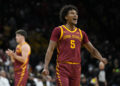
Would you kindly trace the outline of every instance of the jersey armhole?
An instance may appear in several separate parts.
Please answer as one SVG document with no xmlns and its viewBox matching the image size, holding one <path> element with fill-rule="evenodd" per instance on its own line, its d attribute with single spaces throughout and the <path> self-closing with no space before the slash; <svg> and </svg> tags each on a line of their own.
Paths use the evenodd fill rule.
<svg viewBox="0 0 120 86">
<path fill-rule="evenodd" d="M 63 28 L 60 26 L 59 26 L 61 30 L 61 32 L 59 40 L 61 40 L 61 39 L 63 35 Z"/>
<path fill-rule="evenodd" d="M 17 48 L 21 51 L 18 52 L 22 52 L 22 51 L 21 47 L 22 48 L 19 44 L 16 46 L 16 50 Z"/>
<path fill-rule="evenodd" d="M 82 41 L 83 39 L 83 37 L 81 29 L 79 29 L 80 34 L 81 38 L 80 40 Z"/>
</svg>

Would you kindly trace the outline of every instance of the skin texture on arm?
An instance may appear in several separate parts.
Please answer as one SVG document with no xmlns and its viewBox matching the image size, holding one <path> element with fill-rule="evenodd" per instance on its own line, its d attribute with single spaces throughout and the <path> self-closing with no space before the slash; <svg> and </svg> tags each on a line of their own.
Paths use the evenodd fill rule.
<svg viewBox="0 0 120 86">
<path fill-rule="evenodd" d="M 13 56 L 10 56 L 11 61 L 12 61 L 14 64 L 15 60 Z"/>
<path fill-rule="evenodd" d="M 87 42 L 89 43 L 84 44 L 84 46 L 90 53 L 93 57 L 101 61 L 105 64 L 107 64 L 107 59 L 103 58 L 102 56 L 97 49 L 93 46 L 91 42 Z"/>
<path fill-rule="evenodd" d="M 19 56 L 15 53 L 13 53 L 14 58 L 19 61 L 23 63 L 25 62 L 28 57 L 30 51 L 30 47 L 26 44 L 24 45 L 23 45 L 21 49 L 22 53 L 22 56 Z"/>
<path fill-rule="evenodd" d="M 30 51 L 30 47 L 27 45 L 23 45 L 21 49 L 22 53 L 22 56 L 19 56 L 15 53 L 13 53 L 15 52 L 9 49 L 6 51 L 6 53 L 9 57 L 10 56 L 12 63 L 13 61 L 14 63 L 15 59 L 23 63 L 25 62 L 28 56 Z"/>
<path fill-rule="evenodd" d="M 45 63 L 43 73 L 44 75 L 48 75 L 49 74 L 48 70 L 48 66 L 52 57 L 53 53 L 54 50 L 57 44 L 57 42 L 50 40 L 50 42 L 45 56 Z"/>
<path fill-rule="evenodd" d="M 10 55 L 10 58 L 13 64 L 15 61 L 15 60 L 13 56 L 12 55 L 13 51 L 9 49 L 5 51 L 7 52 L 6 53 L 9 57 Z"/>
</svg>

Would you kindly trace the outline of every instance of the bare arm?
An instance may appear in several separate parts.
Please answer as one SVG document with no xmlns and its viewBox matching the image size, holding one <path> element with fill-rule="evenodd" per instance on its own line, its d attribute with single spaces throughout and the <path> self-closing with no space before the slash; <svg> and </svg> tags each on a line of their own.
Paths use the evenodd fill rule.
<svg viewBox="0 0 120 86">
<path fill-rule="evenodd" d="M 15 61 L 14 57 L 12 56 L 13 50 L 12 52 L 9 48 L 7 51 L 6 49 L 6 53 L 9 57 L 10 56 L 11 61 L 14 63 Z"/>
<path fill-rule="evenodd" d="M 99 52 L 91 43 L 92 42 L 87 42 L 89 43 L 84 44 L 84 46 L 90 53 L 93 57 L 101 61 L 105 64 L 107 64 L 107 60 L 104 58 L 102 56 Z"/>
<path fill-rule="evenodd" d="M 46 76 L 47 75 L 49 75 L 48 66 L 52 57 L 53 52 L 57 44 L 57 42 L 50 40 L 50 42 L 45 56 L 45 63 L 44 68 L 42 73 Z"/>
<path fill-rule="evenodd" d="M 12 61 L 14 64 L 15 60 L 13 56 L 10 56 L 11 61 Z"/>
<path fill-rule="evenodd" d="M 48 65 L 52 57 L 53 52 L 57 44 L 57 42 L 53 41 L 50 40 L 50 42 L 45 56 L 45 67 L 43 68 L 48 68 Z"/>
<path fill-rule="evenodd" d="M 19 61 L 24 63 L 28 57 L 30 51 L 30 47 L 27 45 L 23 45 L 22 48 L 22 56 L 19 56 L 15 53 L 13 53 L 14 58 Z"/>
</svg>

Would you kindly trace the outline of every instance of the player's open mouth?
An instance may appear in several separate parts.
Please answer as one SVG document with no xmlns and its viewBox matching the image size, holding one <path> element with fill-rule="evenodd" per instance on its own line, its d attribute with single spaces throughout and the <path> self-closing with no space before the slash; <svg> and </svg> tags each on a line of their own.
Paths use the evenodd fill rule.
<svg viewBox="0 0 120 86">
<path fill-rule="evenodd" d="M 73 20 L 77 20 L 77 18 L 73 18 Z"/>
<path fill-rule="evenodd" d="M 77 18 L 73 18 L 74 21 L 77 21 Z"/>
</svg>

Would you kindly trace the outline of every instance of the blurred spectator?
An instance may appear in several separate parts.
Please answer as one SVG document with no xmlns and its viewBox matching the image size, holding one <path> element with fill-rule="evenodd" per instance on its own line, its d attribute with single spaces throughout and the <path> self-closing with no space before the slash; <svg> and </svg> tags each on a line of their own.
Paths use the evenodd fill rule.
<svg viewBox="0 0 120 86">
<path fill-rule="evenodd" d="M 96 67 L 90 64 L 88 70 L 88 79 L 89 85 L 87 86 L 99 86 L 97 77 L 98 75 L 98 70 L 99 69 L 95 68 Z"/>
<path fill-rule="evenodd" d="M 6 78 L 6 74 L 4 70 L 1 70 L 0 73 L 0 86 L 10 86 L 8 79 Z"/>
<path fill-rule="evenodd" d="M 52 79 L 50 76 L 47 76 L 46 81 L 46 86 L 54 86 L 50 83 Z"/>
<path fill-rule="evenodd" d="M 97 77 L 93 77 L 90 82 L 89 86 L 99 86 Z"/>
<path fill-rule="evenodd" d="M 3 50 L 1 48 L 0 50 L 0 57 L 1 61 L 5 62 L 6 60 L 6 56 Z"/>
<path fill-rule="evenodd" d="M 14 86 L 14 73 L 13 72 L 9 74 L 8 72 L 9 77 L 8 77 L 10 84 L 10 86 Z"/>
<path fill-rule="evenodd" d="M 15 38 L 13 38 L 9 41 L 10 49 L 15 49 L 15 48 L 17 44 L 15 40 Z"/>
<path fill-rule="evenodd" d="M 113 63 L 113 79 L 112 77 L 113 85 L 115 86 L 119 86 L 120 84 L 120 65 L 118 59 L 115 59 Z"/>
<path fill-rule="evenodd" d="M 40 61 L 38 65 L 36 65 L 36 69 L 38 73 L 39 72 L 43 69 L 43 62 Z"/>
<path fill-rule="evenodd" d="M 88 82 L 87 79 L 84 74 L 81 74 L 81 84 L 80 82 L 81 85 L 79 86 L 88 86 Z"/>
<path fill-rule="evenodd" d="M 37 75 L 36 79 L 35 77 L 29 77 L 30 80 L 33 80 L 36 86 L 44 86 L 43 81 L 43 79 L 42 74 L 41 76 L 38 72 L 37 74 Z"/>
<path fill-rule="evenodd" d="M 8 71 L 10 67 L 11 61 L 10 63 L 10 59 L 11 58 L 7 57 L 5 62 L 4 63 L 5 68 L 4 66 L 5 71 Z"/>
<path fill-rule="evenodd" d="M 106 75 L 104 68 L 105 70 L 105 66 L 103 62 L 100 62 L 99 65 L 99 72 L 98 76 L 99 86 L 107 86 Z"/>
</svg>

